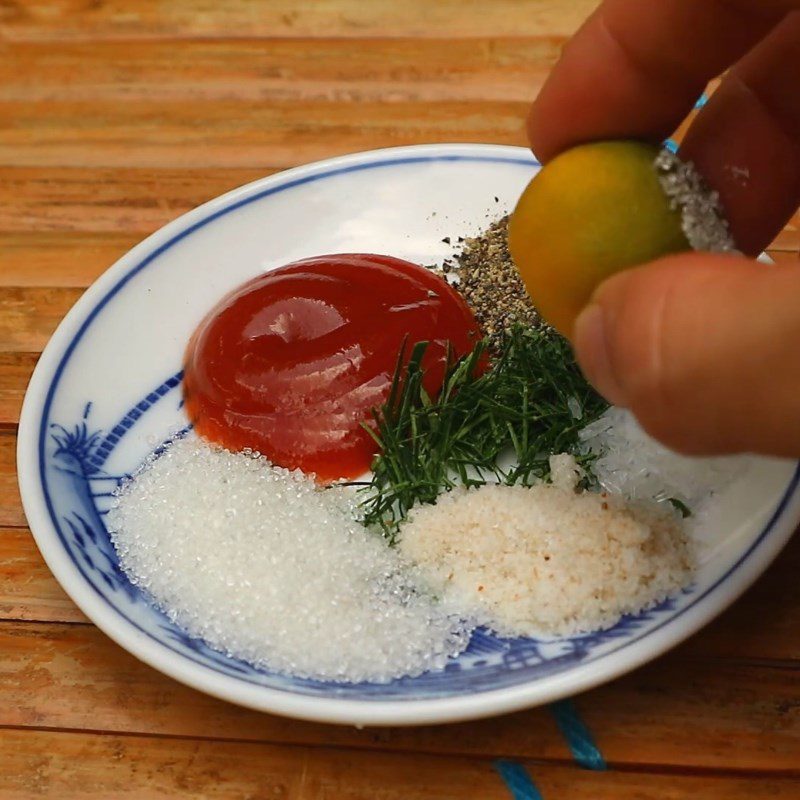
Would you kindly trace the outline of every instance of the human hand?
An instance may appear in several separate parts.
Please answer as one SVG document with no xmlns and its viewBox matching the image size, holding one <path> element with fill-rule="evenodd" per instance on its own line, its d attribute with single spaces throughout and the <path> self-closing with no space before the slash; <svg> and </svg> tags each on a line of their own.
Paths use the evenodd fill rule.
<svg viewBox="0 0 800 800">
<path fill-rule="evenodd" d="M 679 154 L 693 163 L 719 193 L 735 238 L 742 252 L 755 256 L 787 222 L 800 201 L 800 0 L 606 0 L 569 43 L 532 108 L 527 128 L 535 154 L 544 162 L 572 145 L 597 139 L 638 138 L 658 142 L 667 137 L 691 109 L 709 79 L 734 65 L 687 134 Z M 765 266 L 741 257 L 688 253 L 622 272 L 600 285 L 575 324 L 573 339 L 578 360 L 587 376 L 610 401 L 629 407 L 648 431 L 672 447 L 690 453 L 758 452 L 800 456 L 800 266 Z"/>
</svg>

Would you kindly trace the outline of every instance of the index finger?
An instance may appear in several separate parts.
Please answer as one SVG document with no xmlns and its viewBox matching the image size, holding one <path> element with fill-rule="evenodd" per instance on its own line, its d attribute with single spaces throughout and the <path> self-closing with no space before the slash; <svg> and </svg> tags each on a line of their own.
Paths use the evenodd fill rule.
<svg viewBox="0 0 800 800">
<path fill-rule="evenodd" d="M 606 138 L 638 138 L 659 142 L 669 136 L 691 109 L 707 82 L 739 59 L 774 27 L 790 8 L 800 5 L 794 0 L 605 0 L 569 43 L 533 105 L 528 120 L 529 137 L 536 156 L 544 162 L 566 148 L 587 141 Z"/>
</svg>

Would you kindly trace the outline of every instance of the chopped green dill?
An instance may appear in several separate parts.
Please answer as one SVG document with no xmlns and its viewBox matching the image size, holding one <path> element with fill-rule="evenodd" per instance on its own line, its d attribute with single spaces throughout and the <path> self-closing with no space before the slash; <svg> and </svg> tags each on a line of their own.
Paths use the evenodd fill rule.
<svg viewBox="0 0 800 800">
<path fill-rule="evenodd" d="M 556 453 L 572 453 L 580 465 L 589 472 L 593 457 L 579 448 L 579 430 L 597 418 L 608 405 L 588 384 L 575 363 L 569 344 L 551 329 L 516 326 L 504 334 L 487 370 L 481 370 L 488 358 L 488 341 L 483 339 L 470 354 L 449 365 L 439 397 L 431 399 L 424 390 L 422 360 L 427 343 L 413 346 L 406 364 L 401 352 L 388 400 L 381 409 L 374 412 L 374 426 L 367 427 L 380 449 L 372 464 L 373 478 L 362 490 L 363 523 L 380 528 L 391 543 L 411 508 L 420 503 L 433 503 L 441 492 L 460 486 L 472 487 L 491 482 L 527 485 L 549 477 L 549 456 Z"/>
</svg>

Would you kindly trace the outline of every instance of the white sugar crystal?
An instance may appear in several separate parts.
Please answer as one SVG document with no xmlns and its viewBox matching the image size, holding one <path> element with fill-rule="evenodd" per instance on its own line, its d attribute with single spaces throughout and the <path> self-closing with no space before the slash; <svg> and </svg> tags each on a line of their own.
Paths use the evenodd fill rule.
<svg viewBox="0 0 800 800">
<path fill-rule="evenodd" d="M 604 489 L 633 500 L 663 500 L 674 498 L 686 504 L 694 514 L 710 501 L 713 496 L 727 486 L 745 470 L 749 459 L 739 456 L 715 457 L 691 457 L 675 453 L 656 441 L 643 430 L 631 413 L 623 409 L 612 407 L 599 418 L 581 431 L 580 436 L 586 450 L 599 455 L 592 465 L 592 471 Z"/>
<path fill-rule="evenodd" d="M 174 443 L 152 460 L 123 488 L 107 520 L 123 569 L 177 624 L 215 648 L 256 665 L 299 676 L 344 682 L 383 681 L 442 667 L 468 644 L 469 628 L 444 601 L 433 599 L 415 570 L 381 540 L 355 521 L 355 510 L 347 494 L 337 489 L 322 490 L 301 473 L 275 468 L 256 454 L 234 454 L 187 437 Z"/>
</svg>

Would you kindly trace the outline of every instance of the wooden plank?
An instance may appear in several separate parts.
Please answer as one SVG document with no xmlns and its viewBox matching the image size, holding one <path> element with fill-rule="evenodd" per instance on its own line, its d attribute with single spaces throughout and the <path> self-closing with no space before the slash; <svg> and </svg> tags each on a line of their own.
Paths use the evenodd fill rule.
<svg viewBox="0 0 800 800">
<path fill-rule="evenodd" d="M 32 287 L 39 286 L 86 287 L 121 256 L 142 239 L 144 234 L 116 233 L 87 233 L 57 230 L 46 232 L 0 233 L 0 251 L 3 255 L 0 267 L 0 287 Z M 119 192 L 124 193 L 126 187 L 122 186 Z M 45 211 L 43 215 L 49 215 L 52 211 Z M 87 200 L 84 209 L 91 204 Z"/>
<path fill-rule="evenodd" d="M 5 622 L 0 625 L 0 725 L 102 730 L 120 733 L 151 734 L 400 750 L 476 756 L 486 752 L 506 757 L 569 760 L 570 755 L 547 710 L 540 709 L 449 727 L 444 737 L 440 727 L 357 730 L 281 719 L 226 704 L 178 684 L 137 661 L 93 627 L 82 625 L 39 625 Z M 800 774 L 800 689 L 796 668 L 689 658 L 678 652 L 627 677 L 579 697 L 575 702 L 608 762 L 631 769 L 657 763 L 679 769 L 701 767 Z M 736 763 L 731 765 L 731 752 L 736 752 Z"/>
<path fill-rule="evenodd" d="M 319 798 L 401 800 L 425 797 L 458 800 L 468 797 L 507 798 L 506 790 L 488 762 L 383 756 L 302 748 L 271 747 L 250 744 L 81 735 L 65 733 L 2 731 L 0 737 L 5 798 L 53 797 L 86 798 L 242 798 L 288 800 Z"/>
<path fill-rule="evenodd" d="M 436 142 L 489 142 L 525 145 L 524 119 L 530 103 L 524 102 L 447 101 L 435 102 L 360 103 L 356 106 L 344 103 L 276 101 L 261 106 L 248 101 L 221 101 L 205 104 L 186 101 L 170 103 L 142 100 L 118 102 L 100 100 L 96 102 L 0 103 L 0 165 L 58 167 L 65 165 L 81 167 L 283 167 L 345 153 L 378 147 Z"/>
<path fill-rule="evenodd" d="M 800 571 L 800 537 L 796 534 L 774 563 L 749 591 L 719 618 L 689 640 L 680 650 L 684 655 L 735 659 L 766 658 L 784 661 L 800 661 L 800 588 L 796 579 Z"/>
<path fill-rule="evenodd" d="M 87 286 L 147 234 L 208 198 L 216 191 L 223 192 L 263 172 L 244 170 L 214 170 L 195 173 L 176 170 L 157 171 L 120 170 L 119 183 L 112 177 L 113 170 L 56 170 L 50 180 L 42 176 L 47 170 L 5 168 L 0 171 L 0 224 L 14 224 L 14 192 L 19 192 L 19 227 L 38 229 L 0 234 L 0 251 L 4 255 L 0 270 L 0 292 L 5 287 L 64 287 L 70 289 Z M 793 263 L 799 251 L 780 249 L 790 246 L 791 229 L 787 228 L 787 237 L 779 236 L 779 248 L 769 251 L 777 260 Z M 0 361 L 0 374 L 9 375 L 14 365 Z M 70 298 L 49 298 L 62 308 Z M 97 181 L 95 195 L 88 194 L 93 181 Z M 0 350 L 11 350 L 1 337 Z M 82 232 L 83 227 L 90 230 L 100 228 L 101 232 Z M 168 192 L 151 187 L 171 186 Z M 0 394 L 6 387 L 4 381 L 0 380 Z M 161 192 L 159 201 L 154 199 L 155 192 Z M 138 233 L 117 232 L 117 228 Z M 0 338 L 4 323 L 0 319 Z"/>
<path fill-rule="evenodd" d="M 0 725 L 106 730 L 121 733 L 139 733 L 316 745 L 327 744 L 365 748 L 415 750 L 442 753 L 479 754 L 483 751 L 506 755 L 533 753 L 542 758 L 570 759 L 569 753 L 551 718 L 540 709 L 520 715 L 452 727 L 448 736 L 441 736 L 441 728 L 361 730 L 295 721 L 247 710 L 209 697 L 169 679 L 137 661 L 94 628 L 86 626 L 3 624 L 0 632 Z M 37 676 L 35 683 L 25 680 L 31 673 Z"/>
<path fill-rule="evenodd" d="M 9 287 L 34 289 L 40 287 L 86 288 L 121 256 L 151 232 L 145 229 L 136 234 L 108 232 L 54 231 L 44 232 L 0 233 L 0 250 L 3 254 L 3 262 L 0 271 L 0 292 Z M 139 221 L 138 214 L 131 214 L 130 225 L 137 228 L 156 223 L 157 217 L 162 214 L 164 223 L 186 210 L 173 205 L 170 209 L 157 210 L 153 207 L 144 213 L 145 221 Z M 75 227 L 90 226 L 95 223 L 84 214 L 92 202 L 81 203 L 76 197 L 73 209 L 76 216 Z M 798 250 L 770 249 L 770 254 L 781 263 L 797 263 Z M 113 201 L 109 200 L 108 216 L 103 224 L 113 227 L 112 219 L 122 211 L 113 207 Z M 43 220 L 51 216 L 44 202 L 38 213 Z M 125 193 L 125 185 L 119 187 L 119 196 Z M 64 220 L 65 227 L 70 224 L 68 218 Z M 53 226 L 61 224 L 54 221 Z"/>
<path fill-rule="evenodd" d="M 0 246 L 5 256 L 0 281 L 4 285 L 75 285 L 58 280 L 53 284 L 49 267 L 60 250 L 64 252 L 58 263 L 67 268 L 68 280 L 73 280 L 79 265 L 89 257 L 95 264 L 98 260 L 92 252 L 95 241 L 75 236 L 66 239 L 50 236 L 49 232 L 102 232 L 146 235 L 189 210 L 221 194 L 274 172 L 267 168 L 215 170 L 75 168 L 0 167 L 0 231 L 26 232 L 29 236 L 2 235 Z M 82 273 L 93 279 L 98 272 L 84 269 Z M 117 250 L 103 266 L 110 266 L 117 254 Z M 26 243 L 34 252 L 25 252 Z M 126 236 L 124 244 L 134 241 Z"/>
<path fill-rule="evenodd" d="M 84 290 L 73 288 L 26 287 L 0 287 L 0 307 L 4 310 L 0 320 L 0 353 L 41 351 L 52 333 L 68 311 L 81 295 Z"/>
<path fill-rule="evenodd" d="M 122 254 L 147 235 L 183 213 L 220 194 L 275 171 L 271 169 L 166 169 L 56 168 L 51 169 L 0 167 L 0 251 L 4 256 L 0 268 L 0 286 L 87 286 Z M 785 253 L 798 254 L 800 214 L 798 214 L 777 237 L 769 249 L 780 260 Z"/>
<path fill-rule="evenodd" d="M 88 3 L 81 0 L 4 0 L 0 15 L 0 37 L 13 41 L 26 40 L 48 41 L 65 39 L 82 40 L 154 38 L 231 37 L 297 37 L 318 36 L 354 38 L 414 36 L 458 38 L 491 35 L 504 36 L 535 35 L 539 34 L 569 36 L 597 4 L 597 0 L 525 0 L 494 0 L 491 4 L 459 0 L 407 0 L 402 3 L 386 0 L 274 0 L 268 3 L 237 0 L 221 4 L 210 0 L 178 0 L 168 3 L 151 0 L 120 0 Z"/>
<path fill-rule="evenodd" d="M 790 251 L 796 253 L 800 250 L 800 208 L 781 232 L 771 246 L 774 249 L 780 251 Z"/>
<path fill-rule="evenodd" d="M 30 531 L 26 527 L 12 528 L 0 528 L 0 619 L 35 620 L 45 617 L 70 622 L 87 622 L 87 620 L 54 579 L 37 548 Z"/>
<path fill-rule="evenodd" d="M 16 435 L 10 431 L 0 431 L 0 526 L 25 526 L 26 522 L 19 495 L 16 471 Z"/>
<path fill-rule="evenodd" d="M 60 100 L 194 100 L 201 102 L 236 99 L 265 104 L 277 100 L 324 100 L 340 102 L 386 101 L 485 100 L 530 101 L 558 57 L 563 39 L 556 37 L 483 38 L 465 40 L 396 38 L 359 41 L 356 47 L 348 40 L 324 38 L 258 41 L 249 40 L 129 41 L 121 48 L 117 42 L 79 42 L 9 43 L 0 47 L 0 100 L 33 102 Z"/>
<path fill-rule="evenodd" d="M 248 743 L 102 736 L 64 732 L 1 730 L 0 735 L 0 763 L 4 776 L 4 799 L 23 800 L 33 797 L 96 800 L 111 798 L 237 798 L 294 800 L 507 800 L 510 793 L 492 767 L 490 757 L 465 759 L 363 752 L 338 749 L 256 745 Z M 648 773 L 590 772 L 578 768 L 529 763 L 530 774 L 544 797 L 577 800 L 674 800 L 797 800 L 800 782 L 790 778 L 668 775 Z"/>
<path fill-rule="evenodd" d="M 775 249 L 771 247 L 766 253 L 778 264 L 793 266 L 797 265 L 798 260 L 800 257 L 800 253 L 794 251 Z"/>
<path fill-rule="evenodd" d="M 800 776 L 800 688 L 797 681 L 798 667 L 796 661 L 764 666 L 717 659 L 689 659 L 680 650 L 628 676 L 578 698 L 576 704 L 606 758 L 612 762 L 632 760 L 640 764 L 668 763 L 685 768 L 710 768 L 763 771 L 792 771 Z"/>
<path fill-rule="evenodd" d="M 0 353 L 0 430 L 4 427 L 13 427 L 18 422 L 23 396 L 31 375 L 39 356 L 35 353 L 18 353 Z"/>
<path fill-rule="evenodd" d="M 193 169 L 75 168 L 0 167 L 0 250 L 3 254 L 0 286 L 23 286 L 38 285 L 61 286 L 86 285 L 128 248 L 146 235 L 193 208 L 225 192 L 276 172 L 270 168 Z M 778 236 L 770 248 L 776 254 L 799 252 L 800 212 Z M 69 233 L 67 237 L 52 234 Z"/>
</svg>

